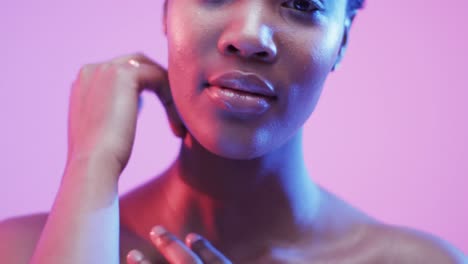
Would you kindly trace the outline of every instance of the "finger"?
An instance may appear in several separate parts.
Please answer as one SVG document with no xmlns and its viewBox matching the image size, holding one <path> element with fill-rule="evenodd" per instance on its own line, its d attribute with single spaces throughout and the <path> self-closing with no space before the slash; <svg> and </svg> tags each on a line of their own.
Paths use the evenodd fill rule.
<svg viewBox="0 0 468 264">
<path fill-rule="evenodd" d="M 110 60 L 114 63 L 119 64 L 125 63 L 132 59 L 133 59 L 141 63 L 158 64 L 146 55 L 145 54 L 140 52 L 136 52 L 136 53 L 129 54 L 117 57 Z"/>
<path fill-rule="evenodd" d="M 172 263 L 195 264 L 201 264 L 203 263 L 194 252 L 193 252 L 183 243 L 172 234 L 160 226 L 156 226 L 151 230 L 150 235 L 151 239 L 153 243 L 161 254 L 165 257 L 168 262 Z"/>
<path fill-rule="evenodd" d="M 163 102 L 170 101 L 170 91 L 166 92 L 164 88 L 169 87 L 167 72 L 163 67 L 142 53 L 137 53 L 133 54 L 124 56 L 111 60 L 111 64 L 124 65 L 136 69 L 137 79 L 140 85 L 140 89 L 149 89 L 155 91 L 157 94 L 162 96 L 161 101 Z"/>
<path fill-rule="evenodd" d="M 139 251 L 135 249 L 133 249 L 128 253 L 126 257 L 127 263 L 128 264 L 141 264 L 141 263 L 144 259 L 144 255 Z"/>
<path fill-rule="evenodd" d="M 108 64 L 120 67 L 124 67 L 131 72 L 138 85 L 138 91 L 139 93 L 144 90 L 150 90 L 156 93 L 164 104 L 167 102 L 171 101 L 170 89 L 168 89 L 169 86 L 167 70 L 162 67 L 162 66 L 155 62 L 145 55 L 141 53 L 133 54 L 119 57 L 111 60 Z"/>
<path fill-rule="evenodd" d="M 186 243 L 189 248 L 199 256 L 203 263 L 210 264 L 231 264 L 231 261 L 230 261 L 210 243 L 205 239 L 199 235 L 194 233 L 190 233 L 186 238 Z"/>
<path fill-rule="evenodd" d="M 143 254 L 141 251 L 134 249 L 128 253 L 126 258 L 127 262 L 127 264 L 151 264 L 151 262 L 149 260 L 145 259 Z"/>
<path fill-rule="evenodd" d="M 161 102 L 165 109 L 171 128 L 173 132 L 176 136 L 181 138 L 185 137 L 187 131 L 183 122 L 178 112 L 174 103 L 167 78 L 167 72 L 163 69 L 155 69 L 156 65 L 146 64 L 142 64 L 138 67 L 141 69 L 139 73 L 139 78 L 141 82 L 145 87 L 144 89 L 148 89 L 154 92 L 157 96 Z M 159 82 L 155 82 L 151 80 L 152 76 L 151 75 L 153 71 L 163 71 L 164 77 L 161 77 L 161 75 L 155 77 Z M 165 78 L 162 82 L 162 78 Z"/>
<path fill-rule="evenodd" d="M 178 113 L 174 104 L 169 84 L 167 70 L 143 54 L 139 53 L 130 55 L 115 59 L 112 63 L 125 63 L 135 69 L 136 69 L 135 73 L 139 84 L 140 90 L 149 90 L 155 93 L 165 108 L 173 133 L 178 137 L 183 138 L 187 131 Z"/>
</svg>

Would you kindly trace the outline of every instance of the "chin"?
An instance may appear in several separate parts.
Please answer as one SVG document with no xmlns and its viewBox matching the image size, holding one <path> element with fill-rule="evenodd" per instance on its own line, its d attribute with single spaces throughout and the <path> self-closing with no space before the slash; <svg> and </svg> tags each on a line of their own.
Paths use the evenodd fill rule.
<svg viewBox="0 0 468 264">
<path fill-rule="evenodd" d="M 200 146 L 210 153 L 223 158 L 238 160 L 250 160 L 262 157 L 263 156 L 273 150 L 273 145 L 270 139 L 271 138 L 270 134 L 264 131 L 257 131 L 254 135 L 246 136 L 240 136 L 241 134 L 234 135 L 222 134 L 214 135 L 213 133 L 199 134 L 195 133 L 191 133 L 192 136 Z"/>
</svg>

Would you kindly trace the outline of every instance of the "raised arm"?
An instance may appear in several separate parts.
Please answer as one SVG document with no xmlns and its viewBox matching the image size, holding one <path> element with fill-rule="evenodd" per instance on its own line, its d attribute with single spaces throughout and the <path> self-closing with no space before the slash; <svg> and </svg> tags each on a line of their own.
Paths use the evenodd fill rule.
<svg viewBox="0 0 468 264">
<path fill-rule="evenodd" d="M 118 197 L 118 178 L 128 162 L 134 141 L 138 110 L 138 99 L 143 89 L 154 90 L 165 106 L 173 129 L 176 135 L 183 136 L 184 129 L 173 106 L 166 71 L 161 67 L 143 55 L 138 54 L 119 58 L 105 63 L 84 66 L 73 86 L 70 99 L 68 135 L 68 155 L 67 162 L 59 191 L 31 261 L 33 264 L 114 263 L 119 263 L 119 220 Z"/>
</svg>

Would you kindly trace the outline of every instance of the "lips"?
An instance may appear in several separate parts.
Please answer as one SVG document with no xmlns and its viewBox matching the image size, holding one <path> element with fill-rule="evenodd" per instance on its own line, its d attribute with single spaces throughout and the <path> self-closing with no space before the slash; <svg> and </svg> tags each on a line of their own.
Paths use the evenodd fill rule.
<svg viewBox="0 0 468 264">
<path fill-rule="evenodd" d="M 273 98 L 276 96 L 273 86 L 266 80 L 256 74 L 250 73 L 246 73 L 239 71 L 233 71 L 215 75 L 208 80 L 210 86 L 216 86 L 231 89 L 237 91 L 251 94 L 261 96 Z"/>
<path fill-rule="evenodd" d="M 237 71 L 215 75 L 208 80 L 209 83 L 206 89 L 208 96 L 217 107 L 223 111 L 244 116 L 252 116 L 264 113 L 264 112 L 270 108 L 272 103 L 276 97 L 276 94 L 272 85 L 258 75 L 250 73 L 245 73 Z"/>
</svg>

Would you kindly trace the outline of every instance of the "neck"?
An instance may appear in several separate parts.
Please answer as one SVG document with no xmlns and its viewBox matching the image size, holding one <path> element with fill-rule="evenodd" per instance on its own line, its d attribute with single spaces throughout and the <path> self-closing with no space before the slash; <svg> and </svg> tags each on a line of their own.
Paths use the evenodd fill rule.
<svg viewBox="0 0 468 264">
<path fill-rule="evenodd" d="M 178 159 L 165 180 L 168 185 L 166 194 L 173 219 L 178 219 L 172 228 L 174 232 L 181 234 L 189 232 L 199 232 L 213 242 L 232 248 L 232 244 L 258 241 L 271 241 L 286 242 L 295 240 L 304 235 L 306 230 L 310 230 L 316 217 L 320 198 L 319 189 L 312 181 L 307 172 L 303 161 L 301 135 L 300 131 L 295 137 L 278 149 L 262 157 L 251 160 L 234 160 L 222 158 L 209 152 L 193 140 L 190 149 L 187 143 L 183 145 Z M 226 240 L 231 244 L 227 245 Z"/>
</svg>

